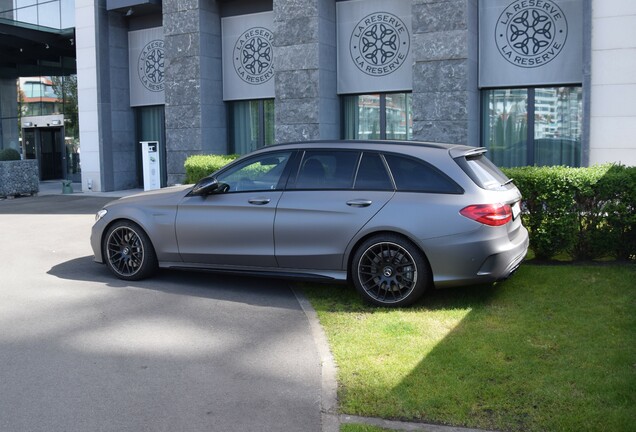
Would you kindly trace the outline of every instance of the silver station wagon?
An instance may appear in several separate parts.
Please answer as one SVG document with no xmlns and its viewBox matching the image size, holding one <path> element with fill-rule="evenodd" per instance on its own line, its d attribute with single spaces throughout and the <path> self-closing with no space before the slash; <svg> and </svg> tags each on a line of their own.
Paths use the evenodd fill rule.
<svg viewBox="0 0 636 432">
<path fill-rule="evenodd" d="M 116 277 L 126 280 L 138 280 L 152 275 L 158 268 L 201 269 L 239 273 L 351 282 L 366 301 L 376 305 L 396 307 L 409 305 L 418 300 L 428 288 L 490 283 L 504 279 L 511 275 L 525 257 L 528 246 L 528 234 L 520 219 L 520 193 L 513 183 L 485 157 L 486 149 L 457 145 L 415 142 L 359 141 L 336 141 L 273 145 L 244 156 L 194 185 L 178 186 L 127 197 L 111 202 L 98 212 L 92 229 L 91 242 L 96 262 L 105 263 Z"/>
</svg>

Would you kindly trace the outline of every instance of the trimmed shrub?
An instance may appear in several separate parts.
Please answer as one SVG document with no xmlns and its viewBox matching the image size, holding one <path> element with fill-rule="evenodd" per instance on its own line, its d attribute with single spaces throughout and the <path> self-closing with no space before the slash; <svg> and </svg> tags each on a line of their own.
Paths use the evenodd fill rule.
<svg viewBox="0 0 636 432">
<path fill-rule="evenodd" d="M 636 255 L 636 217 L 635 213 L 636 201 L 636 168 L 617 165 L 604 165 L 587 168 L 548 167 L 533 167 L 507 168 L 503 170 L 515 183 L 522 193 L 524 205 L 523 221 L 530 232 L 530 247 L 538 259 L 550 259 L 561 254 L 566 254 L 575 260 L 601 259 L 611 257 L 619 259 L 634 259 Z"/>
<path fill-rule="evenodd" d="M 21 158 L 20 153 L 16 150 L 12 148 L 8 148 L 4 149 L 0 149 L 0 161 L 11 161 L 20 160 Z"/>
<path fill-rule="evenodd" d="M 185 162 L 185 168 L 186 176 L 185 183 L 187 184 L 196 183 L 201 179 L 213 173 L 234 160 L 239 156 L 237 155 L 194 155 L 187 158 Z"/>
</svg>

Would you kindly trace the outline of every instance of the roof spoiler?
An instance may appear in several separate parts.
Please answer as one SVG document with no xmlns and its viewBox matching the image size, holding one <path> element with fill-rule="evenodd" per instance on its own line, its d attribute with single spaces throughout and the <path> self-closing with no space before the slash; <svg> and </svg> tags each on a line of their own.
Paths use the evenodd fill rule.
<svg viewBox="0 0 636 432">
<path fill-rule="evenodd" d="M 482 155 L 486 153 L 487 149 L 484 147 L 475 147 L 460 146 L 449 149 L 449 152 L 452 158 L 465 157 L 473 157 Z"/>
</svg>

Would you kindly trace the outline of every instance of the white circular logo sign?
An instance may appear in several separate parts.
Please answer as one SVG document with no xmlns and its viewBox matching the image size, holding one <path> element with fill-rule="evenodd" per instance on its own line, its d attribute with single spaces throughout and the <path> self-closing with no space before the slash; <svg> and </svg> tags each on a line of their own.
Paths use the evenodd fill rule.
<svg viewBox="0 0 636 432">
<path fill-rule="evenodd" d="M 272 48 L 273 36 L 272 32 L 266 28 L 258 27 L 254 27 L 245 31 L 238 39 L 235 45 L 233 58 L 234 68 L 238 76 L 244 81 L 249 84 L 256 85 L 262 84 L 270 80 L 274 76 L 273 61 L 273 52 Z"/>
<path fill-rule="evenodd" d="M 509 62 L 519 67 L 528 68 L 540 67 L 548 63 L 558 56 L 564 47 L 568 32 L 567 20 L 564 13 L 557 4 L 549 0 L 517 0 L 509 5 L 502 13 L 498 19 L 495 31 L 495 39 L 500 54 Z"/>
<path fill-rule="evenodd" d="M 384 76 L 392 73 L 401 67 L 407 57 L 410 46 L 410 38 L 408 30 L 405 24 L 399 17 L 387 12 L 378 12 L 367 16 L 357 23 L 351 35 L 350 42 L 350 50 L 351 58 L 361 72 L 373 76 Z"/>
<path fill-rule="evenodd" d="M 138 64 L 138 74 L 141 82 L 149 91 L 158 92 L 164 90 L 164 57 L 165 59 L 164 42 L 161 40 L 153 40 L 144 46 L 139 57 Z"/>
</svg>

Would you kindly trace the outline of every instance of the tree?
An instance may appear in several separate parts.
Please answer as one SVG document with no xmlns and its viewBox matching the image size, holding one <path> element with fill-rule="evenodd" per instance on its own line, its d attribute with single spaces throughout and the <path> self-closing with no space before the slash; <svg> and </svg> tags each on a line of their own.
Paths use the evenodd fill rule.
<svg viewBox="0 0 636 432">
<path fill-rule="evenodd" d="M 77 75 L 71 75 L 67 76 L 55 76 L 50 78 L 53 84 L 53 89 L 56 95 L 63 103 L 63 111 L 65 122 L 66 135 L 76 138 L 78 137 L 78 108 L 77 85 Z"/>
</svg>

